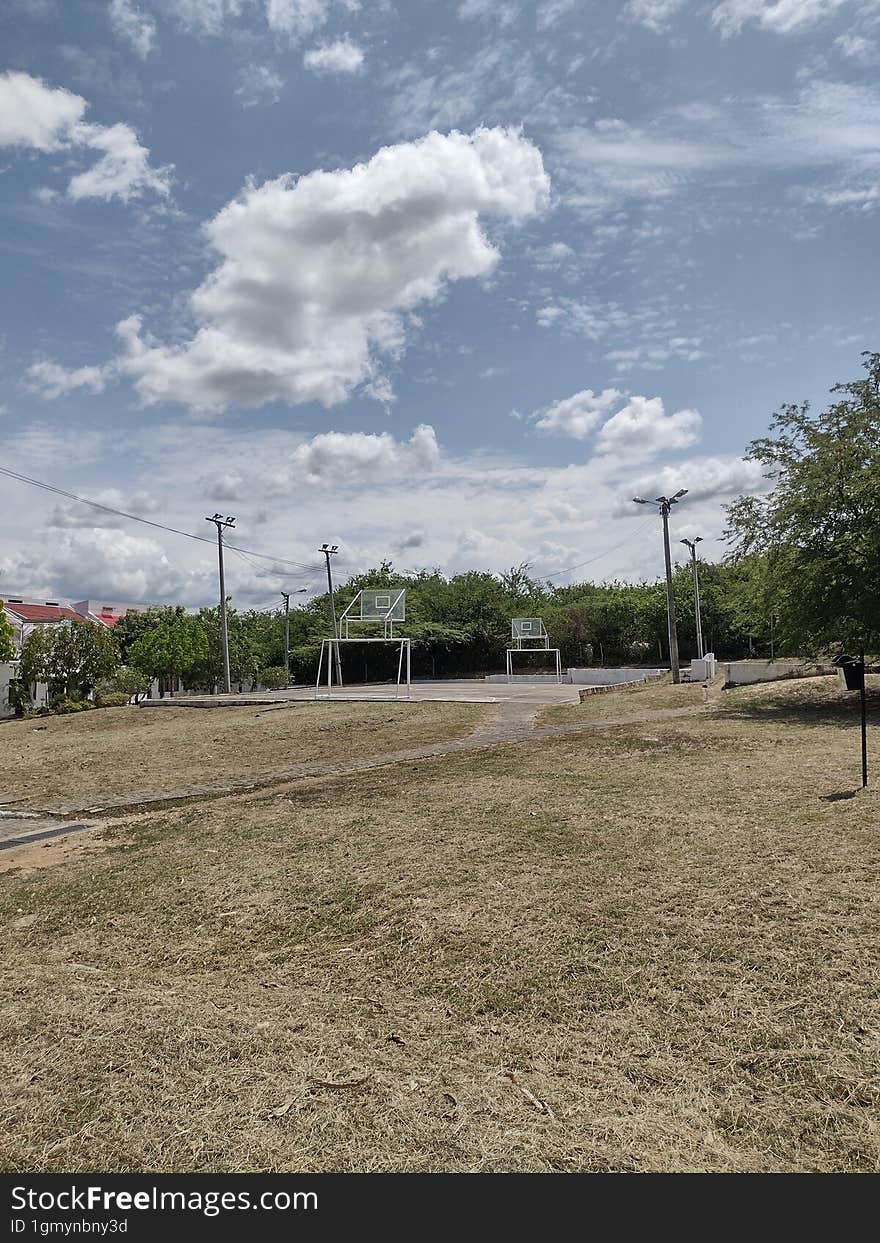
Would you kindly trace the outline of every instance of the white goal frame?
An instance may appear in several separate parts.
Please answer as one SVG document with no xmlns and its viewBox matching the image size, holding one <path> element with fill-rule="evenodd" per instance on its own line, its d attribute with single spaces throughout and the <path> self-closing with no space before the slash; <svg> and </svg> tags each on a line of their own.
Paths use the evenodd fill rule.
<svg viewBox="0 0 880 1243">
<path fill-rule="evenodd" d="M 396 636 L 392 638 L 370 638 L 356 637 L 328 638 L 322 639 L 315 689 L 314 698 L 333 698 L 333 669 L 339 658 L 338 645 L 347 643 L 356 644 L 392 644 L 399 648 L 398 668 L 395 699 L 411 699 L 411 638 Z M 326 693 L 320 695 L 322 674 L 326 653 Z M 405 695 L 401 696 L 401 687 L 405 685 Z"/>
<path fill-rule="evenodd" d="M 530 655 L 548 653 L 555 654 L 557 684 L 562 682 L 561 666 L 561 654 L 559 648 L 541 647 L 526 648 L 522 647 L 506 648 L 506 670 L 507 682 L 511 681 L 513 674 L 513 655 L 518 654 L 525 654 Z"/>
</svg>

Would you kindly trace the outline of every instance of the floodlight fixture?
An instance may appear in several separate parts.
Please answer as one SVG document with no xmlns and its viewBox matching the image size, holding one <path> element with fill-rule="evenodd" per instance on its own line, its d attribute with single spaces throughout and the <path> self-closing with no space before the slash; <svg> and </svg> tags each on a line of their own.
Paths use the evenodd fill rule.
<svg viewBox="0 0 880 1243">
<path fill-rule="evenodd" d="M 663 526 L 667 606 L 668 638 L 671 670 L 673 683 L 680 683 L 680 676 L 676 620 L 668 521 L 672 507 L 687 494 L 688 489 L 682 488 L 670 497 L 663 495 L 650 500 L 637 496 L 632 498 L 634 503 L 655 505 L 662 518 Z"/>
</svg>

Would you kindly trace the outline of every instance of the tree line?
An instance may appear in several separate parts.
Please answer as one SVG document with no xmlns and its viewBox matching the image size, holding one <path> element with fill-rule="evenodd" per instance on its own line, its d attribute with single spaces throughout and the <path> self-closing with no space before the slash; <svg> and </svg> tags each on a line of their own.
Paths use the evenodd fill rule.
<svg viewBox="0 0 880 1243">
<path fill-rule="evenodd" d="M 501 575 L 474 570 L 448 578 L 435 569 L 403 574 L 386 562 L 341 584 L 335 594 L 339 613 L 361 588 L 407 588 L 407 620 L 398 629 L 412 639 L 413 676 L 436 678 L 479 675 L 503 670 L 512 617 L 540 615 L 565 665 L 616 664 L 661 665 L 668 661 L 665 585 L 661 583 L 588 583 L 558 588 L 532 577 L 525 565 Z M 34 628 L 22 647 L 20 673 L 22 683 L 48 682 L 52 699 L 75 702 L 99 687 L 103 694 L 141 695 L 157 680 L 162 692 L 178 689 L 214 691 L 223 683 L 219 608 L 204 608 L 192 614 L 174 605 L 127 613 L 111 631 L 88 622 Z M 732 658 L 765 646 L 765 637 L 749 613 L 748 569 L 703 562 L 701 584 L 703 628 L 708 646 Z M 230 668 L 233 685 L 243 690 L 258 685 L 276 688 L 288 684 L 284 662 L 285 612 L 240 611 L 227 608 Z M 322 639 L 333 634 L 330 601 L 327 592 L 289 612 L 291 682 L 314 682 Z M 396 675 L 397 651 L 367 644 L 343 648 L 343 672 L 347 681 L 381 680 Z M 677 567 L 673 581 L 680 618 L 679 637 L 683 656 L 696 653 L 692 579 L 688 566 Z M 539 668 L 541 658 L 537 654 L 530 663 Z"/>
<path fill-rule="evenodd" d="M 768 435 L 751 442 L 745 457 L 764 466 L 765 488 L 727 506 L 726 555 L 718 562 L 700 561 L 702 623 L 706 649 L 722 659 L 791 654 L 816 655 L 845 647 L 880 649 L 880 354 L 864 354 L 866 377 L 833 387 L 830 407 L 816 416 L 807 404 L 783 406 L 772 418 Z M 664 581 L 583 583 L 560 587 L 534 577 L 526 564 L 498 574 L 473 570 L 449 577 L 434 568 L 403 574 L 387 561 L 339 586 L 335 596 L 339 613 L 361 588 L 407 588 L 407 620 L 400 630 L 411 638 L 414 677 L 477 676 L 502 669 L 513 616 L 540 616 L 565 666 L 668 663 L 666 599 Z M 22 646 L 21 683 L 49 682 L 53 697 L 74 701 L 100 687 L 104 696 L 142 694 L 157 678 L 162 689 L 216 690 L 223 676 L 218 607 L 188 613 L 179 605 L 127 613 L 111 632 L 87 622 L 35 629 Z M 229 656 L 234 685 L 285 686 L 285 615 L 280 607 L 273 612 L 228 610 Z M 322 638 L 332 635 L 331 603 L 326 592 L 289 611 L 289 670 L 292 683 L 314 681 Z M 347 681 L 382 680 L 396 675 L 396 653 L 379 645 L 345 646 L 344 674 Z M 686 559 L 673 573 L 681 658 L 697 655 L 692 575 Z"/>
</svg>

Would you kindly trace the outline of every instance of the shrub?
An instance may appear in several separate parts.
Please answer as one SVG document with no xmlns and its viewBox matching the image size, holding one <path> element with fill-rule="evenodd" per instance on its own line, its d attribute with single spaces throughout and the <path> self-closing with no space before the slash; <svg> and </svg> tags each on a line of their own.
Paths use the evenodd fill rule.
<svg viewBox="0 0 880 1243">
<path fill-rule="evenodd" d="M 130 695 L 123 691 L 108 691 L 97 694 L 95 702 L 95 706 L 99 708 L 107 708 L 123 706 L 127 706 L 130 701 Z"/>
<path fill-rule="evenodd" d="M 110 681 L 111 685 L 108 689 L 121 693 L 125 693 L 128 697 L 147 694 L 150 690 L 151 682 L 150 677 L 131 666 L 123 666 L 116 670 Z"/>
<path fill-rule="evenodd" d="M 67 714 L 79 712 L 90 709 L 93 706 L 90 701 L 65 698 L 52 703 L 51 709 L 54 713 L 61 714 Z"/>
<path fill-rule="evenodd" d="M 28 686 L 20 679 L 14 679 L 9 683 L 8 692 L 8 703 L 17 716 L 22 716 L 32 711 L 33 707 Z"/>
<path fill-rule="evenodd" d="M 274 666 L 261 669 L 258 674 L 258 683 L 270 690 L 276 690 L 286 688 L 288 684 L 288 674 L 284 668 Z"/>
</svg>

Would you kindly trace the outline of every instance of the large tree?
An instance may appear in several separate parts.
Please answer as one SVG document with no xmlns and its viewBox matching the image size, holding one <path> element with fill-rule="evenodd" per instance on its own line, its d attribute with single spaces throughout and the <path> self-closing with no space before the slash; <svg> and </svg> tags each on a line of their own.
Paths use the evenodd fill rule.
<svg viewBox="0 0 880 1243">
<path fill-rule="evenodd" d="M 35 627 L 24 641 L 21 654 L 20 678 L 27 685 L 38 682 L 47 682 L 53 695 L 63 694 L 65 698 L 88 694 L 98 681 L 112 675 L 119 663 L 118 647 L 112 633 L 103 625 L 84 620 Z"/>
<path fill-rule="evenodd" d="M 140 672 L 152 678 L 163 678 L 172 683 L 178 678 L 186 681 L 189 674 L 206 656 L 208 644 L 204 629 L 198 618 L 186 614 L 181 611 L 159 621 L 131 644 L 128 651 L 128 664 Z"/>
<path fill-rule="evenodd" d="M 779 634 L 787 648 L 812 653 L 846 647 L 880 650 L 880 353 L 864 354 L 866 378 L 833 387 L 834 401 L 819 415 L 812 414 L 808 404 L 783 406 L 772 418 L 770 435 L 751 442 L 747 457 L 763 464 L 769 490 L 765 495 L 741 497 L 728 508 L 729 536 L 735 543 L 735 557 L 761 556 L 765 562 L 757 579 L 763 608 L 777 619 Z"/>
</svg>

